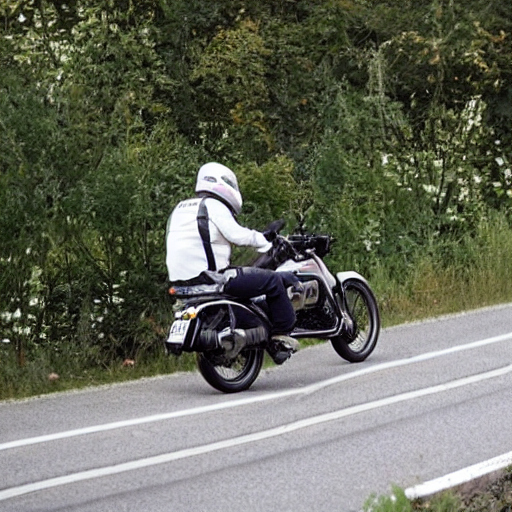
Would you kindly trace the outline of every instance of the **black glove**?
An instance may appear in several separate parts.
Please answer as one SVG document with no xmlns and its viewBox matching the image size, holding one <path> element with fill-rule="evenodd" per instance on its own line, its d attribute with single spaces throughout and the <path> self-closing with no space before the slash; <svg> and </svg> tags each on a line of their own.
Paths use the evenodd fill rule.
<svg viewBox="0 0 512 512">
<path fill-rule="evenodd" d="M 268 225 L 267 229 L 263 232 L 263 234 L 268 241 L 273 242 L 276 238 L 279 231 L 283 228 L 285 223 L 284 220 L 280 219 L 281 220 L 274 221 Z"/>
<path fill-rule="evenodd" d="M 267 241 L 272 242 L 276 239 L 277 235 L 278 234 L 274 231 L 269 229 L 270 230 L 267 230 L 263 231 L 263 235 L 264 235 Z"/>
</svg>

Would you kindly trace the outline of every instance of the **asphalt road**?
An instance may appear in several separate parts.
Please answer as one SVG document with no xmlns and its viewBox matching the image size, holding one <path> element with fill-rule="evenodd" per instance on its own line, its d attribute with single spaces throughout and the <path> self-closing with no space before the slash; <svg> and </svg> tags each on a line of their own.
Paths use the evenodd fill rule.
<svg viewBox="0 0 512 512">
<path fill-rule="evenodd" d="M 175 375 L 21 401 L 0 403 L 0 511 L 10 512 L 235 511 L 359 511 L 370 494 L 388 494 L 393 484 L 405 488 L 512 451 L 512 304 L 383 330 L 375 352 L 365 363 L 349 364 L 340 359 L 328 343 L 300 351 L 282 366 L 265 370 L 248 392 L 228 396 L 211 389 L 198 373 Z"/>
</svg>

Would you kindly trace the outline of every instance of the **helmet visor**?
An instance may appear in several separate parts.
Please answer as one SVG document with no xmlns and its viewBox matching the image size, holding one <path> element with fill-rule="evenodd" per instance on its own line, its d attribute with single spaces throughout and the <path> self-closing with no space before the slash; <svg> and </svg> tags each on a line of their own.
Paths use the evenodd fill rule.
<svg viewBox="0 0 512 512">
<path fill-rule="evenodd" d="M 237 181 L 231 177 L 226 175 L 223 175 L 221 178 L 226 184 L 234 189 L 239 192 L 239 189 Z"/>
</svg>

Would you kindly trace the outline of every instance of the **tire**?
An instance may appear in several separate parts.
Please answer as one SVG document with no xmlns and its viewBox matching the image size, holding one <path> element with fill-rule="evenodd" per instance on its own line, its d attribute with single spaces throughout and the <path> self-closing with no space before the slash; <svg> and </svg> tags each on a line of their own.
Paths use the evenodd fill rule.
<svg viewBox="0 0 512 512">
<path fill-rule="evenodd" d="M 331 343 L 335 351 L 344 359 L 350 362 L 362 362 L 372 353 L 376 346 L 380 330 L 380 320 L 377 302 L 373 293 L 367 284 L 362 281 L 355 279 L 349 279 L 341 285 L 345 299 L 346 309 L 351 318 L 354 322 L 354 331 L 351 335 L 347 332 L 343 332 L 338 336 L 331 338 Z M 341 305 L 343 299 L 338 292 L 335 296 Z"/>
<path fill-rule="evenodd" d="M 251 386 L 258 376 L 261 370 L 264 358 L 264 350 L 260 348 L 243 349 L 235 359 L 222 361 L 216 356 L 210 352 L 200 353 L 197 354 L 197 363 L 199 371 L 205 380 L 214 388 L 225 393 L 234 393 L 246 390 Z"/>
</svg>

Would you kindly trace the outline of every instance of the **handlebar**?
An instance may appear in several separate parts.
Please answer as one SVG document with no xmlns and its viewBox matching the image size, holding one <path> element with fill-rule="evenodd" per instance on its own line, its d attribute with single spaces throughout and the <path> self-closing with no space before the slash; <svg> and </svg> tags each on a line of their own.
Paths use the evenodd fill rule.
<svg viewBox="0 0 512 512">
<path fill-rule="evenodd" d="M 268 253 L 259 257 L 253 265 L 257 267 L 275 269 L 282 263 L 288 259 L 297 259 L 301 255 L 306 256 L 308 251 L 311 250 L 317 255 L 322 258 L 329 253 L 331 247 L 335 240 L 329 235 L 296 234 L 285 237 L 279 235 L 279 231 L 283 228 L 285 223 L 282 219 L 269 224 L 263 233 L 267 239 L 272 242 L 272 247 Z"/>
</svg>

